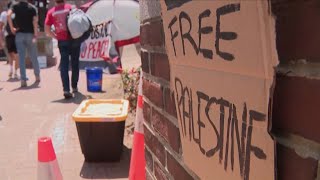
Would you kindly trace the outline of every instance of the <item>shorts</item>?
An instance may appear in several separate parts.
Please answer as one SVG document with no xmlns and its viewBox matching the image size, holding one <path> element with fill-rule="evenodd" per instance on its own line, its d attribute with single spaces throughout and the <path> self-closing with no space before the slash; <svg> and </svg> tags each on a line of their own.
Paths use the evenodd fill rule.
<svg viewBox="0 0 320 180">
<path fill-rule="evenodd" d="M 15 36 L 13 35 L 9 35 L 5 37 L 6 45 L 7 48 L 9 53 L 17 53 L 17 50 L 15 42 Z"/>
</svg>

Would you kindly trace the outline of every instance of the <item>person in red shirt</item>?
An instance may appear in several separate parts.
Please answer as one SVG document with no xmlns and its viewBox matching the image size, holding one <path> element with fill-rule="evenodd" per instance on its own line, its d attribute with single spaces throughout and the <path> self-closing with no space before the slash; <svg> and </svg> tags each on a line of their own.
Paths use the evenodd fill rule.
<svg viewBox="0 0 320 180">
<path fill-rule="evenodd" d="M 73 92 L 74 93 L 78 92 L 78 88 L 77 88 L 79 76 L 79 66 L 80 44 L 73 40 L 70 35 L 68 31 L 67 24 L 67 17 L 69 12 L 72 8 L 72 5 L 65 3 L 65 0 L 55 0 L 56 6 L 50 9 L 47 13 L 45 21 L 45 31 L 47 35 L 58 40 L 58 46 L 60 53 L 61 57 L 60 66 L 60 73 L 63 86 L 64 96 L 67 99 L 73 96 L 70 92 L 70 88 L 69 75 L 68 73 L 69 69 L 69 54 L 71 57 L 72 75 L 71 80 L 71 84 Z M 54 31 L 51 30 L 52 24 L 54 27 Z"/>
</svg>

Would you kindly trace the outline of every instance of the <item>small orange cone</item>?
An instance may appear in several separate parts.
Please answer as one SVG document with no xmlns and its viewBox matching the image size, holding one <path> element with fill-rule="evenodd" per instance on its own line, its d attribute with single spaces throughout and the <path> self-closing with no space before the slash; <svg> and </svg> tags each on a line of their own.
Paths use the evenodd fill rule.
<svg viewBox="0 0 320 180">
<path fill-rule="evenodd" d="M 51 139 L 50 137 L 42 137 L 38 139 L 38 180 L 63 180 L 62 176 L 54 150 Z"/>
<path fill-rule="evenodd" d="M 144 121 L 143 112 L 143 105 L 142 84 L 142 73 L 141 71 L 139 86 L 138 99 L 136 113 L 135 126 L 134 133 L 134 137 L 131 155 L 130 167 L 129 174 L 129 180 L 145 180 L 146 178 L 146 173 L 145 169 L 146 163 L 145 159 L 144 146 L 144 134 L 143 125 Z"/>
</svg>

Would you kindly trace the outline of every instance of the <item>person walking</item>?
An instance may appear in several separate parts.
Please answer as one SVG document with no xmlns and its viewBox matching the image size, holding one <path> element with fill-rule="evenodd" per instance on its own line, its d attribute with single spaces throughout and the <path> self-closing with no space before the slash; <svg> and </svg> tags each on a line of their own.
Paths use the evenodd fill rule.
<svg viewBox="0 0 320 180">
<path fill-rule="evenodd" d="M 71 57 L 71 65 L 72 71 L 71 84 L 73 92 L 74 93 L 78 92 L 79 69 L 80 43 L 72 39 L 67 27 L 67 16 L 72 8 L 72 5 L 66 3 L 65 0 L 55 0 L 56 6 L 50 9 L 47 13 L 45 21 L 45 31 L 47 35 L 58 40 L 58 46 L 60 53 L 61 57 L 60 66 L 60 74 L 62 82 L 63 88 L 63 94 L 66 99 L 71 98 L 74 96 L 70 92 L 70 87 L 69 72 L 68 74 L 69 68 L 69 54 Z M 51 29 L 52 24 L 55 29 L 54 33 Z"/>
<path fill-rule="evenodd" d="M 3 19 L 0 21 L 4 22 L 4 30 L 5 46 L 8 52 L 9 56 L 9 63 L 10 67 L 9 74 L 9 78 L 13 78 L 12 77 L 14 74 L 14 78 L 19 78 L 17 72 L 19 68 L 19 64 L 17 55 L 17 51 L 15 41 L 15 35 L 11 32 L 9 24 L 7 22 L 7 15 L 4 16 L 6 17 L 2 16 L 0 19 Z M 10 1 L 7 6 L 8 10 L 9 10 L 12 4 L 12 1 Z M 15 61 L 15 70 L 13 74 L 13 71 L 13 61 Z M 15 15 L 16 14 L 12 14 L 11 18 L 14 19 Z"/>
<path fill-rule="evenodd" d="M 7 22 L 7 13 L 8 9 L 6 9 L 2 11 L 0 15 L 0 49 L 4 49 L 3 50 L 7 59 L 7 63 L 8 65 L 10 61 L 10 57 L 7 49 L 5 43 L 5 29 Z"/>
<path fill-rule="evenodd" d="M 16 35 L 15 40 L 19 58 L 20 68 L 21 83 L 21 87 L 26 87 L 28 79 L 26 73 L 26 67 L 25 63 L 26 51 L 28 51 L 29 56 L 31 60 L 34 71 L 35 79 L 35 83 L 40 83 L 40 71 L 39 64 L 37 58 L 37 52 L 36 39 L 38 35 L 38 17 L 36 8 L 31 4 L 26 1 L 28 0 L 18 0 L 17 4 L 16 2 L 8 12 L 8 22 L 10 26 L 12 33 Z M 14 27 L 13 22 L 11 18 L 12 14 L 15 14 L 15 23 L 16 27 Z"/>
</svg>

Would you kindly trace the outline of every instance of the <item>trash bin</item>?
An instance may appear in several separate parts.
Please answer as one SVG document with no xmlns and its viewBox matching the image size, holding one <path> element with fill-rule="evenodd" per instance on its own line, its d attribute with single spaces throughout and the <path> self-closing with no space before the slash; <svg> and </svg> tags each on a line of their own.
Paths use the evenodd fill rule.
<svg viewBox="0 0 320 180">
<path fill-rule="evenodd" d="M 129 101 L 120 99 L 116 100 L 90 99 L 82 102 L 72 116 L 76 124 L 78 134 L 82 152 L 87 162 L 114 162 L 120 160 L 123 148 L 123 141 L 124 133 L 125 121 L 127 117 L 129 106 Z"/>
<path fill-rule="evenodd" d="M 87 90 L 90 92 L 101 92 L 102 90 L 102 85 L 103 69 L 98 67 L 95 67 L 91 68 L 86 68 L 87 82 Z"/>
</svg>

